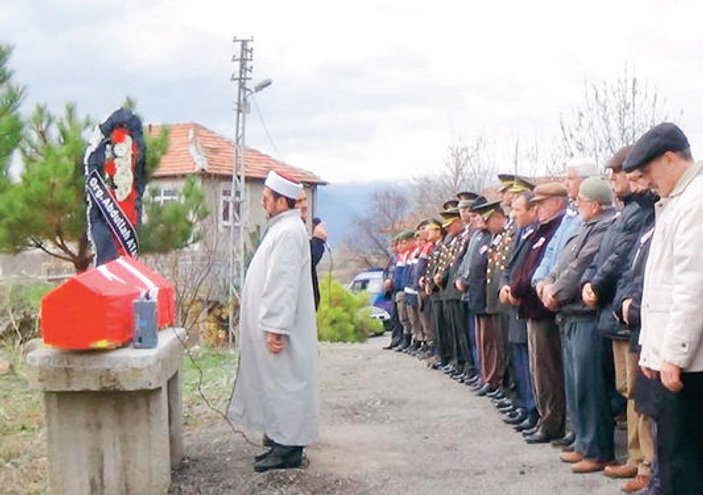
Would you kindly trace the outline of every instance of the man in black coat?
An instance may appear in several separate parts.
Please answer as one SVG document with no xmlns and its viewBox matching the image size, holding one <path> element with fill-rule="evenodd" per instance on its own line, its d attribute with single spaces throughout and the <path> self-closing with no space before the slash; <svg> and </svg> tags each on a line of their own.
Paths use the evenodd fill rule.
<svg viewBox="0 0 703 495">
<path fill-rule="evenodd" d="M 627 263 L 626 270 L 619 282 L 613 304 L 613 314 L 618 324 L 618 334 L 627 340 L 622 345 L 627 347 L 625 357 L 626 390 L 628 401 L 628 451 L 630 443 L 635 443 L 641 452 L 642 460 L 638 467 L 637 476 L 623 486 L 622 490 L 627 493 L 634 493 L 648 486 L 652 493 L 659 493 L 659 481 L 654 468 L 655 447 L 654 430 L 654 417 L 657 411 L 656 398 L 660 385 L 656 382 L 645 378 L 638 366 L 639 354 L 640 306 L 641 302 L 645 267 L 654 228 L 654 204 L 659 198 L 648 189 L 648 184 L 643 182 L 639 173 L 629 174 L 632 188 L 644 219 Z M 633 436 L 635 441 L 631 442 Z"/>
<path fill-rule="evenodd" d="M 651 195 L 648 190 L 632 191 L 626 175 L 621 166 L 632 147 L 627 146 L 618 151 L 606 165 L 611 171 L 610 181 L 614 191 L 624 206 L 603 239 L 600 249 L 593 262 L 582 278 L 582 298 L 587 305 L 597 308 L 598 316 L 597 331 L 611 343 L 603 348 L 607 354 L 605 361 L 607 367 L 604 371 L 606 378 L 614 379 L 617 391 L 627 399 L 628 459 L 624 465 L 605 466 L 605 475 L 615 478 L 634 478 L 638 475 L 649 478 L 653 447 L 650 437 L 641 442 L 638 433 L 639 429 L 649 430 L 648 421 L 635 411 L 633 399 L 634 382 L 638 360 L 629 351 L 629 331 L 624 331 L 613 315 L 613 304 L 618 284 L 629 267 L 628 260 L 635 249 L 642 226 L 653 213 Z"/>
</svg>

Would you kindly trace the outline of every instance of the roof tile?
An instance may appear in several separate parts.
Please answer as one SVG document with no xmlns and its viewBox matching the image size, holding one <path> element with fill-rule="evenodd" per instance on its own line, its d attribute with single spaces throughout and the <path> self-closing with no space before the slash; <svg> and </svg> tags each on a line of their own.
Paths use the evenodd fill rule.
<svg viewBox="0 0 703 495">
<path fill-rule="evenodd" d="M 169 124 L 170 133 L 169 146 L 154 174 L 155 178 L 203 173 L 231 176 L 234 165 L 234 142 L 197 123 Z M 300 168 L 294 167 L 271 157 L 255 149 L 247 147 L 246 160 L 246 177 L 264 180 L 269 170 L 274 170 L 285 173 L 301 182 L 311 184 L 327 184 L 323 180 L 313 173 Z M 153 136 L 159 135 L 164 125 L 147 125 L 147 132 Z"/>
</svg>

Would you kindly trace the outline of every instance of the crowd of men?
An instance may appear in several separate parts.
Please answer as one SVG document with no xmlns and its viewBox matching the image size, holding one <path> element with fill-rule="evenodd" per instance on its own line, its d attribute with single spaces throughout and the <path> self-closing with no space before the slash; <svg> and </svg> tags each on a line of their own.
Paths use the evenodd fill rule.
<svg viewBox="0 0 703 495">
<path fill-rule="evenodd" d="M 442 205 L 441 220 L 429 219 L 393 238 L 394 257 L 387 270 L 386 288 L 393 293 L 395 326 L 389 349 L 418 357 L 481 396 L 488 397 L 528 444 L 550 443 L 561 450 L 560 460 L 571 465 L 574 473 L 604 472 L 609 477 L 628 479 L 621 488 L 625 493 L 668 494 L 703 494 L 703 320 L 700 309 L 703 302 L 703 254 L 698 246 L 703 237 L 703 165 L 694 163 L 687 138 L 675 124 L 663 123 L 649 130 L 633 145 L 621 149 L 605 164 L 577 158 L 567 163 L 565 180 L 534 184 L 522 177 L 501 173 L 497 201 L 472 192 L 460 192 Z M 614 450 L 615 417 L 627 416 L 627 460 L 617 463 Z M 606 176 L 601 175 L 598 165 L 605 165 Z"/>
</svg>

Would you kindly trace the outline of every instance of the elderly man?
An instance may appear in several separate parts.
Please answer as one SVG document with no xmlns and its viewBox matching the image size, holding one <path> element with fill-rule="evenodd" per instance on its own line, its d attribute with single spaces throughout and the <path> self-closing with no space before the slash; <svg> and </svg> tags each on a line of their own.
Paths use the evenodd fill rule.
<svg viewBox="0 0 703 495">
<path fill-rule="evenodd" d="M 564 378 L 559 330 L 555 320 L 555 314 L 543 306 L 531 281 L 546 249 L 564 217 L 567 204 L 567 190 L 564 185 L 557 183 L 547 183 L 536 187 L 534 191 L 535 195 L 529 202 L 536 208 L 539 225 L 524 248 L 527 252 L 521 262 L 510 270 L 510 287 L 504 291 L 503 297 L 519 307 L 519 316 L 527 320 L 527 332 L 530 373 L 539 419 L 533 428 L 519 427 L 528 443 L 544 443 L 564 435 L 565 415 Z"/>
<path fill-rule="evenodd" d="M 663 123 L 651 129 L 639 138 L 622 167 L 629 172 L 640 170 L 644 179 L 648 180 L 662 199 L 656 204 L 656 222 L 645 270 L 641 312 L 641 348 L 640 366 L 648 378 L 660 381 L 663 386 L 659 405 L 657 447 L 663 493 L 677 495 L 703 493 L 703 386 L 703 320 L 700 309 L 703 298 L 703 258 L 700 247 L 703 236 L 703 165 L 694 163 L 687 138 L 675 124 Z"/>
<path fill-rule="evenodd" d="M 268 452 L 256 458 L 254 467 L 257 472 L 302 466 L 303 447 L 319 439 L 319 393 L 317 333 L 311 276 L 311 265 L 309 241 L 298 211 L 294 207 L 301 185 L 271 170 L 267 177 L 262 196 L 262 204 L 269 219 L 267 232 L 252 259 L 242 293 L 240 325 L 240 363 L 228 414 L 230 418 L 248 427 L 262 430 L 272 446 Z"/>
<path fill-rule="evenodd" d="M 555 267 L 545 280 L 541 298 L 546 308 L 557 311 L 561 330 L 567 406 L 575 431 L 575 451 L 561 454 L 562 461 L 573 463 L 572 472 L 585 473 L 603 470 L 614 459 L 613 428 L 609 396 L 603 373 L 603 340 L 596 330 L 597 323 L 595 310 L 584 303 L 581 298 L 580 281 L 598 251 L 604 235 L 611 226 L 616 213 L 612 206 L 613 194 L 608 181 L 599 177 L 590 177 L 581 183 L 577 199 L 577 204 L 582 224 L 561 255 Z"/>
</svg>

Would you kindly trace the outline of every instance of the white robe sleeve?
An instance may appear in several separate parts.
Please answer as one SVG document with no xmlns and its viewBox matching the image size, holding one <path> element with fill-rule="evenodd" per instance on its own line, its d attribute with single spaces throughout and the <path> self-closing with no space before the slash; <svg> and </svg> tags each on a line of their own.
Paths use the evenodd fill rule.
<svg viewBox="0 0 703 495">
<path fill-rule="evenodd" d="M 273 333 L 288 335 L 295 321 L 299 286 L 301 278 L 301 272 L 305 265 L 305 257 L 309 255 L 309 247 L 305 236 L 299 236 L 297 232 L 285 229 L 275 241 L 269 254 L 269 263 L 260 302 L 259 327 L 262 331 Z"/>
</svg>

